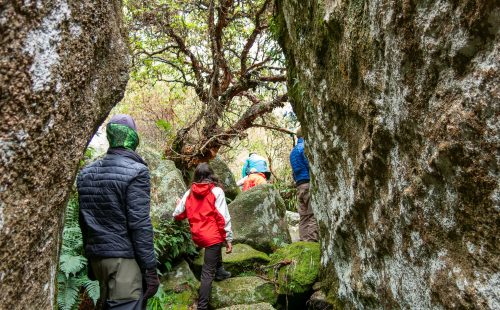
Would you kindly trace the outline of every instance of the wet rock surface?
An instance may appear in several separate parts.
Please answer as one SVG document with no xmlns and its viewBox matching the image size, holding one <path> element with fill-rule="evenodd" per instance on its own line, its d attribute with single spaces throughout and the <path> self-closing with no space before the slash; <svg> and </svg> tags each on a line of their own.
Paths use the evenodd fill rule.
<svg viewBox="0 0 500 310">
<path fill-rule="evenodd" d="M 500 200 L 498 147 L 500 139 L 499 71 L 500 57 L 499 28 L 500 4 L 496 1 L 384 1 L 318 1 L 278 0 L 276 5 L 278 36 L 286 56 L 291 101 L 303 128 L 312 177 L 312 205 L 320 225 L 322 244 L 322 277 L 327 285 L 328 298 L 347 308 L 499 308 L 499 256 L 498 216 Z"/>
<path fill-rule="evenodd" d="M 235 237 L 234 242 L 247 244 L 258 250 L 268 253 L 285 243 L 290 243 L 291 239 L 289 234 L 285 216 L 285 206 L 283 201 L 279 194 L 270 184 L 256 186 L 238 195 L 234 201 L 230 203 L 228 207 L 232 220 L 232 226 Z"/>
<path fill-rule="evenodd" d="M 58 0 L 54 1 L 10 1 L 1 3 L 0 16 L 0 246 L 0 309 L 51 309 L 55 303 L 55 287 L 64 209 L 79 161 L 89 140 L 112 108 L 122 97 L 128 77 L 128 59 L 127 40 L 122 24 L 122 14 L 121 1 Z"/>
</svg>

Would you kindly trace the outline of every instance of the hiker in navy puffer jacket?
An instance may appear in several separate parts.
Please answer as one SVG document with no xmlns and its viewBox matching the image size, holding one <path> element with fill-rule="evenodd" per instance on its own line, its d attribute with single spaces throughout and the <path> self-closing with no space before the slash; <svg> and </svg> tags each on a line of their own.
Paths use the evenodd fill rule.
<svg viewBox="0 0 500 310">
<path fill-rule="evenodd" d="M 301 130 L 299 127 L 296 134 L 298 138 L 298 142 L 291 152 L 290 155 L 290 162 L 293 172 L 293 176 L 297 189 L 297 193 L 299 205 L 298 212 L 300 217 L 299 228 L 299 236 L 301 241 L 318 241 L 318 226 L 312 209 L 310 205 L 309 182 L 310 182 L 309 169 L 309 163 L 304 153 L 304 141 Z"/>
<path fill-rule="evenodd" d="M 156 261 L 153 244 L 153 231 L 150 218 L 150 179 L 148 166 L 135 151 L 139 141 L 134 120 L 129 115 L 115 115 L 108 124 L 106 132 L 110 147 L 105 157 L 86 166 L 79 174 L 77 180 L 80 211 L 79 216 L 86 256 L 89 260 L 89 278 L 99 280 L 101 295 L 101 306 L 105 309 L 145 309 L 146 300 L 155 294 L 160 283 L 156 271 Z"/>
</svg>

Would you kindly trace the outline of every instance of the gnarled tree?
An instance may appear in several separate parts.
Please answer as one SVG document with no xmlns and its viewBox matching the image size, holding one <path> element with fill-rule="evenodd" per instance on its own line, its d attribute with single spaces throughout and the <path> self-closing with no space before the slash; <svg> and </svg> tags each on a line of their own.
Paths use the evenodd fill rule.
<svg viewBox="0 0 500 310">
<path fill-rule="evenodd" d="M 167 155 L 175 160 L 178 166 L 186 168 L 214 157 L 222 146 L 227 145 L 232 139 L 243 137 L 247 128 L 263 125 L 260 117 L 285 103 L 287 98 L 283 83 L 285 79 L 285 71 L 280 50 L 270 34 L 271 17 L 271 0 L 247 0 L 243 1 L 227 0 L 199 0 L 137 1 L 133 0 L 127 2 L 133 46 L 134 64 L 137 74 L 145 74 L 153 80 L 171 82 L 193 89 L 201 103 L 201 109 L 186 126 L 178 131 L 175 141 L 167 151 Z"/>
</svg>

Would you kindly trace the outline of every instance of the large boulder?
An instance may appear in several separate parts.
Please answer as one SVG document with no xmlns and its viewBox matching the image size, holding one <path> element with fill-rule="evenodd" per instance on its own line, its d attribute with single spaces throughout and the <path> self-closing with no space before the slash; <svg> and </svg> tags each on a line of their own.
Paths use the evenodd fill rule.
<svg viewBox="0 0 500 310">
<path fill-rule="evenodd" d="M 166 309 L 180 309 L 184 308 L 186 309 L 192 306 L 196 301 L 198 297 L 198 291 L 201 283 L 195 277 L 186 261 L 182 260 L 178 265 L 174 267 L 172 271 L 165 274 L 161 280 L 161 288 L 168 297 L 163 299 L 168 301 L 168 303 L 163 305 Z"/>
<path fill-rule="evenodd" d="M 500 65 L 500 1 L 445 0 L 435 1 L 341 1 L 323 0 L 313 1 L 277 0 L 276 4 L 275 29 L 286 58 L 290 101 L 302 126 L 312 176 L 311 203 L 319 222 L 322 251 L 322 277 L 330 290 L 327 296 L 335 296 L 347 308 L 412 308 L 416 309 L 447 308 L 500 308 L 498 230 L 500 187 L 498 146 L 500 140 L 499 105 Z"/>
<path fill-rule="evenodd" d="M 173 161 L 163 159 L 162 154 L 149 148 L 145 148 L 138 151 L 150 168 L 151 186 L 151 204 L 152 216 L 156 218 L 153 220 L 171 220 L 173 211 L 175 210 L 177 199 L 182 197 L 187 190 L 186 184 L 184 183 L 181 172 L 176 167 Z"/>
<path fill-rule="evenodd" d="M 254 272 L 259 267 L 267 264 L 270 260 L 269 256 L 265 253 L 256 250 L 245 244 L 234 244 L 232 254 L 226 254 L 223 248 L 222 257 L 223 265 L 226 270 L 231 272 L 232 276 L 236 276 L 242 274 L 246 274 L 250 272 Z M 204 249 L 200 251 L 200 255 L 193 261 L 193 269 L 197 274 L 201 274 L 201 270 L 204 260 Z"/>
<path fill-rule="evenodd" d="M 263 302 L 271 304 L 275 304 L 278 297 L 273 284 L 258 277 L 249 276 L 251 277 L 238 277 L 232 278 L 219 282 L 213 282 L 211 295 L 210 306 L 215 309 L 231 306 L 245 304 L 255 304 Z"/>
<path fill-rule="evenodd" d="M 311 290 L 318 278 L 320 267 L 320 247 L 319 243 L 313 242 L 297 242 L 282 248 L 278 249 L 275 253 L 271 255 L 271 260 L 269 264 L 273 268 L 269 268 L 268 277 L 277 281 L 280 294 L 292 295 L 305 293 Z"/>
<path fill-rule="evenodd" d="M 56 278 L 65 207 L 79 162 L 90 139 L 115 104 L 122 98 L 128 77 L 128 41 L 122 21 L 122 6 L 120 0 L 55 0 L 51 1 L 2 1 L 0 12 L 0 225 L 0 309 L 52 309 L 55 303 Z"/>
<path fill-rule="evenodd" d="M 269 253 L 285 243 L 290 243 L 291 239 L 288 230 L 285 214 L 286 211 L 284 203 L 278 192 L 269 184 L 257 186 L 241 194 L 228 206 L 232 221 L 232 225 L 235 238 L 234 243 L 244 243 L 250 245 L 255 249 Z"/>
<path fill-rule="evenodd" d="M 227 165 L 222 159 L 221 157 L 217 156 L 210 161 L 210 165 L 223 184 L 226 197 L 233 201 L 235 197 L 241 192 L 240 188 L 236 184 L 236 180 L 235 182 L 234 176 L 231 171 Z"/>
</svg>

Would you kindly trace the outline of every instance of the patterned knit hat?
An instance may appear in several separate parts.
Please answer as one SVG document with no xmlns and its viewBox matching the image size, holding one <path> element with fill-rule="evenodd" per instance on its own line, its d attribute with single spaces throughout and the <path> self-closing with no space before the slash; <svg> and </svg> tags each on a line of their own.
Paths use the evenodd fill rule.
<svg viewBox="0 0 500 310">
<path fill-rule="evenodd" d="M 106 129 L 107 137 L 110 147 L 111 148 L 123 147 L 130 150 L 135 151 L 139 143 L 139 137 L 136 130 L 136 126 L 134 121 L 132 117 L 128 115 L 123 114 L 119 114 L 113 116 L 107 125 Z"/>
</svg>

